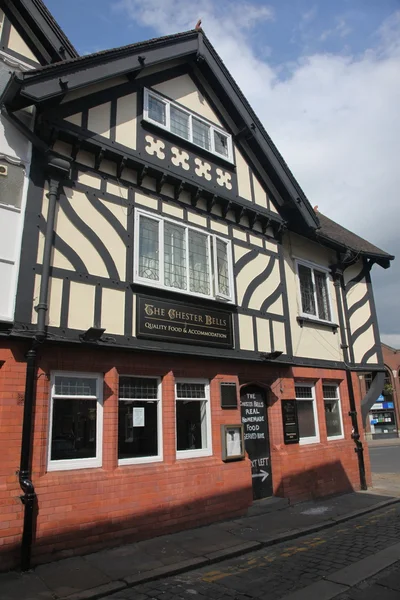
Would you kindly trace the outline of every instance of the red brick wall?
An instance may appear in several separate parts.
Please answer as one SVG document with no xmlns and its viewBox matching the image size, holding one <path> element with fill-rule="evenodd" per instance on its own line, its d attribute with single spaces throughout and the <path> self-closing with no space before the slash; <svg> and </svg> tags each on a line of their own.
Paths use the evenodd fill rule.
<svg viewBox="0 0 400 600">
<path fill-rule="evenodd" d="M 270 387 L 269 415 L 274 493 L 295 501 L 359 488 L 357 460 L 351 435 L 348 398 L 344 372 L 306 368 L 289 368 L 221 361 L 108 350 L 58 347 L 45 347 L 39 357 L 34 435 L 33 480 L 38 497 L 37 527 L 34 546 L 34 563 L 91 551 L 107 546 L 140 539 L 243 514 L 252 500 L 250 464 L 248 460 L 230 463 L 221 462 L 220 424 L 240 423 L 240 410 L 220 410 L 219 381 L 260 382 Z M 49 404 L 49 375 L 51 370 L 104 372 L 103 468 L 70 471 L 46 472 Z M 0 350 L 0 360 L 6 361 L 0 372 L 0 440 L 2 455 L 0 471 L 0 564 L 3 569 L 17 563 L 23 514 L 17 474 L 19 462 L 22 416 L 21 394 L 24 390 L 25 365 L 20 344 L 10 349 Z M 117 466 L 117 399 L 119 374 L 162 376 L 162 403 L 164 460 L 160 463 Z M 175 460 L 175 413 L 174 380 L 179 377 L 196 377 L 210 379 L 213 457 Z M 284 446 L 280 398 L 294 398 L 294 378 L 315 380 L 320 430 L 320 444 L 307 446 Z M 322 395 L 322 378 L 340 383 L 345 440 L 327 442 Z"/>
</svg>

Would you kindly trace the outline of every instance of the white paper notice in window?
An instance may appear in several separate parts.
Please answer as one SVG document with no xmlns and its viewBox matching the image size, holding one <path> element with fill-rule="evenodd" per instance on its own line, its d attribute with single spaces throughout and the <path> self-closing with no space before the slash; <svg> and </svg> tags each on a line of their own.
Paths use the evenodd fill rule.
<svg viewBox="0 0 400 600">
<path fill-rule="evenodd" d="M 144 427 L 145 425 L 145 411 L 144 407 L 133 407 L 133 427 Z"/>
</svg>

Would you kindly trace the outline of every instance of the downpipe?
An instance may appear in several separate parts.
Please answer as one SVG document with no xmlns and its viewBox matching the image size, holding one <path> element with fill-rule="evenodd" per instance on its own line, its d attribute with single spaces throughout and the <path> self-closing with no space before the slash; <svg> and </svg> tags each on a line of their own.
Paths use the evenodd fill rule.
<svg viewBox="0 0 400 600">
<path fill-rule="evenodd" d="M 19 478 L 19 484 L 23 493 L 20 498 L 24 508 L 23 530 L 22 535 L 20 565 L 22 571 L 30 570 L 34 525 L 34 514 L 37 507 L 37 496 L 32 479 L 32 455 L 33 421 L 34 409 L 36 401 L 36 392 L 37 352 L 38 346 L 46 339 L 46 316 L 48 309 L 48 294 L 50 270 L 57 197 L 59 189 L 59 180 L 50 179 L 48 197 L 49 201 L 42 266 L 42 272 L 39 301 L 35 309 L 38 313 L 36 334 L 31 348 L 27 353 L 27 362 L 24 405 Z"/>
</svg>

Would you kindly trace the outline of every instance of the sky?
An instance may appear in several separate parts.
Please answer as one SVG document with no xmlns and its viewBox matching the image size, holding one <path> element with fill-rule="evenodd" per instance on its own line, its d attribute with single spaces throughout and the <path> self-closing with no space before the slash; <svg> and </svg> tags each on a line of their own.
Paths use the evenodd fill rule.
<svg viewBox="0 0 400 600">
<path fill-rule="evenodd" d="M 374 265 L 372 275 L 382 341 L 400 349 L 400 235 L 400 0 L 206 0 L 45 0 L 46 4 L 78 51 L 84 54 L 194 28 L 200 18 L 205 32 L 258 115 L 313 206 L 318 206 L 320 211 L 393 255 L 399 256 L 388 271 Z"/>
</svg>

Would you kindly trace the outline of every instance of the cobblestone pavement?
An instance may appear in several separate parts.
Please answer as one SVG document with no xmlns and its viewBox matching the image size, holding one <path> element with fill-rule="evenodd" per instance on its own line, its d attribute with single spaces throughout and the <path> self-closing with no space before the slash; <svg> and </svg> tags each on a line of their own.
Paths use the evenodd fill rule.
<svg viewBox="0 0 400 600">
<path fill-rule="evenodd" d="M 303 537 L 291 542 L 280 544 L 177 576 L 140 585 L 108 596 L 106 600 L 185 600 L 206 598 L 212 600 L 247 600 L 260 597 L 264 600 L 278 600 L 290 592 L 303 588 L 338 570 L 399 542 L 400 536 L 400 506 L 396 505 L 337 526 L 314 535 Z"/>
</svg>

